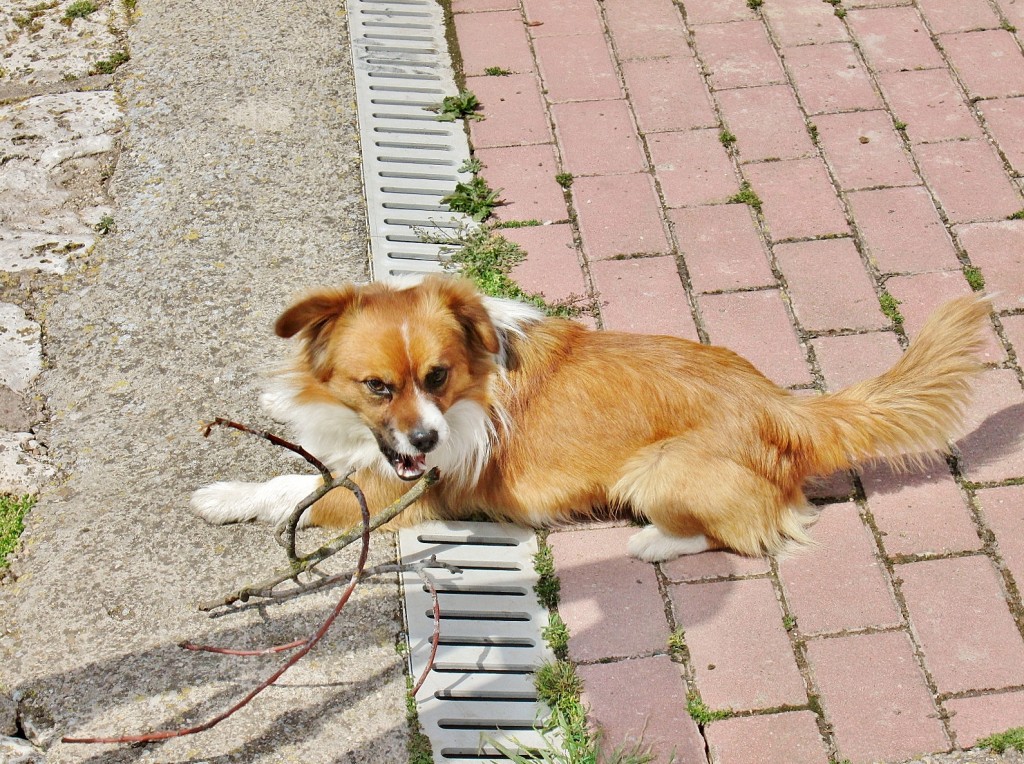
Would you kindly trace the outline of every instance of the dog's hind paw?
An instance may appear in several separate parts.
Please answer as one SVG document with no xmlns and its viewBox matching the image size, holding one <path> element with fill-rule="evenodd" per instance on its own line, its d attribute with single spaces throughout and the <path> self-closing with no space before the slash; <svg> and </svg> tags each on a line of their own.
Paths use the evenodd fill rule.
<svg viewBox="0 0 1024 764">
<path fill-rule="evenodd" d="M 675 536 L 665 533 L 653 525 L 648 525 L 631 537 L 627 543 L 627 550 L 630 555 L 638 559 L 650 562 L 662 562 L 671 560 L 683 555 L 700 553 L 711 548 L 707 539 L 704 535 L 684 537 Z"/>
</svg>

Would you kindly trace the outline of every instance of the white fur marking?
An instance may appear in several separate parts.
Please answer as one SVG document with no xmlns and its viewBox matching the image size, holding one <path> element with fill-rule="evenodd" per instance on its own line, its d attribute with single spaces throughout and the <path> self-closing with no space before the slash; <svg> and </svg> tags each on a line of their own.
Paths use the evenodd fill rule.
<svg viewBox="0 0 1024 764">
<path fill-rule="evenodd" d="M 427 467 L 437 466 L 443 478 L 458 486 L 469 487 L 477 483 L 490 455 L 491 445 L 495 436 L 493 424 L 486 410 L 475 401 L 463 400 L 454 404 L 444 415 L 448 436 L 439 443 L 438 447 L 427 455 Z"/>
<path fill-rule="evenodd" d="M 708 550 L 710 546 L 707 539 L 704 535 L 698 535 L 686 537 L 673 536 L 665 533 L 653 525 L 648 525 L 630 538 L 627 544 L 628 553 L 633 557 L 650 562 L 662 562 L 674 559 L 682 555 L 696 554 Z"/>
<path fill-rule="evenodd" d="M 277 524 L 285 520 L 300 502 L 320 486 L 322 479 L 317 475 L 284 475 L 262 483 L 240 482 L 217 482 L 199 489 L 192 494 L 191 503 L 194 512 L 210 522 L 216 524 L 257 520 Z M 300 520 L 299 527 L 304 527 L 310 522 L 308 509 Z"/>
</svg>

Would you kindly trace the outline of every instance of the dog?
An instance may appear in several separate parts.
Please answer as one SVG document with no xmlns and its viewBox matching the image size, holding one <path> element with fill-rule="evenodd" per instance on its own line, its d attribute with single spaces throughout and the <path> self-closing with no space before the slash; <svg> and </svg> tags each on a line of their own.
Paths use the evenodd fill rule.
<svg viewBox="0 0 1024 764">
<path fill-rule="evenodd" d="M 774 555 L 808 543 L 815 512 L 802 493 L 805 480 L 876 460 L 899 461 L 942 452 L 960 427 L 990 310 L 986 297 L 957 298 L 935 311 L 899 362 L 884 374 L 828 395 L 802 396 L 777 387 L 746 360 L 730 350 L 673 337 L 595 331 L 518 302 L 484 296 L 467 280 L 433 275 L 415 283 L 352 285 L 312 292 L 285 310 L 275 324 L 277 336 L 298 339 L 294 361 L 275 376 L 262 402 L 272 416 L 291 425 L 299 442 L 337 474 L 352 472 L 372 508 L 385 508 L 433 466 L 440 470 L 440 481 L 398 519 L 403 522 L 483 516 L 537 527 L 614 512 L 649 523 L 628 540 L 628 553 L 645 561 L 662 561 L 707 550 L 728 549 L 749 556 Z M 193 510 L 214 524 L 259 519 L 277 524 L 322 483 L 320 475 L 286 475 L 261 483 L 219 482 L 197 490 L 192 497 Z M 302 525 L 353 526 L 361 517 L 351 492 L 335 489 L 306 510 Z"/>
</svg>

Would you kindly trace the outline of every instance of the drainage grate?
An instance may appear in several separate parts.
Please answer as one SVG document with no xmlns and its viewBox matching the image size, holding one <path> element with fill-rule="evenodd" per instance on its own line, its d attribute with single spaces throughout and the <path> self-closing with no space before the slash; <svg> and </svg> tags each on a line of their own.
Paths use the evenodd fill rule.
<svg viewBox="0 0 1024 764">
<path fill-rule="evenodd" d="M 472 174 L 458 170 L 471 155 L 461 120 L 450 123 L 437 121 L 434 113 L 425 110 L 457 92 L 444 33 L 443 11 L 437 0 L 348 0 L 359 120 L 373 272 L 376 278 L 442 271 L 446 246 L 442 243 L 451 233 L 468 225 L 468 217 L 451 211 L 439 201 L 460 183 L 471 180 Z"/>
<path fill-rule="evenodd" d="M 426 523 L 398 534 L 402 563 L 422 561 L 433 555 L 462 569 L 460 574 L 431 569 L 440 597 L 441 631 L 435 664 L 416 698 L 420 722 L 432 744 L 436 763 L 505 761 L 489 741 L 514 750 L 545 745 L 535 728 L 546 711 L 538 702 L 532 680 L 536 667 L 554 658 L 540 636 L 549 616 L 534 596 L 536 537 L 530 530 L 488 523 Z M 444 14 L 437 0 L 348 0 L 373 278 L 443 271 L 447 237 L 474 224 L 466 215 L 451 212 L 440 200 L 473 175 L 458 170 L 471 155 L 462 122 L 439 122 L 428 108 L 457 92 L 444 33 Z M 402 574 L 412 677 L 419 678 L 429 658 L 433 632 L 432 597 L 417 574 Z"/>
<path fill-rule="evenodd" d="M 527 529 L 490 523 L 433 522 L 400 531 L 399 540 L 402 563 L 414 563 L 435 557 L 462 569 L 457 575 L 438 568 L 429 571 L 438 593 L 441 615 L 439 644 L 433 668 L 416 697 L 420 721 L 434 748 L 434 762 L 480 762 L 505 760 L 490 743 L 495 742 L 512 749 L 544 746 L 544 742 L 535 729 L 544 709 L 537 699 L 532 674 L 542 662 L 554 660 L 541 635 L 549 614 L 539 603 L 533 590 L 538 578 L 532 560 L 537 551 L 537 537 Z M 411 674 L 416 680 L 422 673 L 430 656 L 433 631 L 432 597 L 417 573 L 404 573 L 403 584 L 409 637 Z"/>
</svg>

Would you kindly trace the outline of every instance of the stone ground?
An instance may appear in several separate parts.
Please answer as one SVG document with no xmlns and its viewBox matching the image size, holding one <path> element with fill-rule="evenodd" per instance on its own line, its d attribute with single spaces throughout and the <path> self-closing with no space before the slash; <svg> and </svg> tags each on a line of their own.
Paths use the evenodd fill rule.
<svg viewBox="0 0 1024 764">
<path fill-rule="evenodd" d="M 473 144 L 492 186 L 503 188 L 502 221 L 541 220 L 545 225 L 504 231 L 531 253 L 516 273 L 522 285 L 556 299 L 580 293 L 599 299 L 602 328 L 667 333 L 733 347 L 779 384 L 804 394 L 824 392 L 877 373 L 894 362 L 918 330 L 927 312 L 983 276 L 996 308 L 968 430 L 948 465 L 900 476 L 876 467 L 857 477 L 834 475 L 814 491 L 823 512 L 813 534 L 820 546 L 779 563 L 714 552 L 657 566 L 636 562 L 623 553 L 631 528 L 592 528 L 551 534 L 572 658 L 578 662 L 595 717 L 615 741 L 643 736 L 665 759 L 673 749 L 684 762 L 762 762 L 987 761 L 982 754 L 931 755 L 972 746 L 981 736 L 1024 724 L 1024 447 L 1024 219 L 1021 174 L 1024 170 L 1024 5 L 1018 0 L 767 0 L 756 10 L 743 0 L 452 0 L 468 88 L 482 100 L 485 120 L 470 124 Z M 686 712 L 688 695 L 731 717 L 698 726 Z M 882 308 L 886 294 L 897 301 L 898 317 Z M 567 191 L 555 181 L 559 172 L 573 175 Z M 757 202 L 737 197 L 749 188 Z"/>
<path fill-rule="evenodd" d="M 401 628 L 396 583 L 363 587 L 318 650 L 238 716 L 204 735 L 142 748 L 60 745 L 58 737 L 135 733 L 203 720 L 241 696 L 279 663 L 279 659 L 245 660 L 182 652 L 176 645 L 182 639 L 235 646 L 272 644 L 308 634 L 332 606 L 334 594 L 212 619 L 195 611 L 196 603 L 281 566 L 284 560 L 265 527 L 210 528 L 187 511 L 188 495 L 196 485 L 230 475 L 269 476 L 296 466 L 267 445 L 222 432 L 204 442 L 200 424 L 220 414 L 270 427 L 256 409 L 262 374 L 285 350 L 269 330 L 276 315 L 296 294 L 313 285 L 367 276 L 365 219 L 346 21 L 340 6 L 294 2 L 215 4 L 95 0 L 96 13 L 63 24 L 70 2 L 4 4 L 0 17 L 11 55 L 0 61 L 0 301 L 0 410 L 3 416 L 3 492 L 39 493 L 20 552 L 0 589 L 0 699 L 1 761 L 100 762 L 238 761 L 378 762 L 406 760 L 405 679 L 396 645 Z M 113 76 L 88 73 L 125 50 L 132 56 Z M 393 559 L 391 541 L 382 536 L 371 553 L 374 561 Z"/>
</svg>

